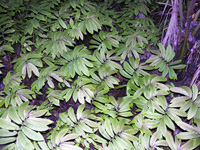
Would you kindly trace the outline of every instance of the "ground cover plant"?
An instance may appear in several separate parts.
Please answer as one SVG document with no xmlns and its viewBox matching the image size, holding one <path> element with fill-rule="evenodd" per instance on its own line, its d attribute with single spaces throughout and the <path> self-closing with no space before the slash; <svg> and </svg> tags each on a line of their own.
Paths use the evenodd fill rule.
<svg viewBox="0 0 200 150">
<path fill-rule="evenodd" d="M 153 1 L 148 0 L 122 1 L 102 0 L 96 1 L 88 0 L 1 0 L 0 5 L 0 15 L 1 39 L 0 53 L 1 57 L 0 66 L 2 83 L 0 83 L 0 145 L 4 146 L 3 150 L 83 150 L 91 150 L 95 149 L 102 150 L 163 150 L 188 150 L 197 149 L 200 144 L 200 93 L 195 83 L 191 87 L 174 85 L 173 81 L 177 80 L 177 71 L 187 67 L 175 58 L 175 53 L 170 45 L 164 47 L 159 38 L 161 34 L 158 27 L 150 16 L 151 10 L 159 5 Z"/>
</svg>

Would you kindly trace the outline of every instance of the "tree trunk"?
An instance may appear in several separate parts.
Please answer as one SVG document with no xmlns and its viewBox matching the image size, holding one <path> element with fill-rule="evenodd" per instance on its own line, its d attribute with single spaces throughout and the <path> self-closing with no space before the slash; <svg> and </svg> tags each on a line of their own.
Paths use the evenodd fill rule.
<svg viewBox="0 0 200 150">
<path fill-rule="evenodd" d="M 172 45 L 173 49 L 176 49 L 177 48 L 178 38 L 178 19 L 179 5 L 179 1 L 177 0 L 172 0 L 172 12 L 171 17 L 167 31 L 163 40 L 162 39 L 162 43 L 166 48 L 168 44 L 169 46 L 169 44 Z"/>
</svg>

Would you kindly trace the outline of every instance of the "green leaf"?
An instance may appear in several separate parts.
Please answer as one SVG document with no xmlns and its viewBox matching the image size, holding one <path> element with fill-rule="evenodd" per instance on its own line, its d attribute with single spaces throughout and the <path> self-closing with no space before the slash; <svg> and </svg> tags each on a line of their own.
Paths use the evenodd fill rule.
<svg viewBox="0 0 200 150">
<path fill-rule="evenodd" d="M 25 123 L 24 124 L 29 128 L 36 131 L 45 131 L 49 129 L 49 127 L 37 121 L 31 120 L 32 119 L 27 119 Z M 45 120 L 47 120 L 46 118 Z"/>
<path fill-rule="evenodd" d="M 81 148 L 67 143 L 64 143 L 60 144 L 60 146 L 61 150 L 84 150 Z"/>
<path fill-rule="evenodd" d="M 165 136 L 167 142 L 169 146 L 172 150 L 176 150 L 176 148 L 175 144 L 173 140 L 173 138 L 169 132 L 167 131 L 164 136 Z"/>
<path fill-rule="evenodd" d="M 182 132 L 178 134 L 177 137 L 184 140 L 188 139 L 192 139 L 200 137 L 198 135 L 198 133 L 190 132 Z"/>
<path fill-rule="evenodd" d="M 88 69 L 84 63 L 83 64 L 82 60 L 78 59 L 77 61 L 78 65 L 81 69 L 79 70 L 82 71 L 86 76 L 90 76 L 88 75 L 90 74 Z"/>
<path fill-rule="evenodd" d="M 75 26 L 74 25 L 73 19 L 71 17 L 69 22 L 71 27 Z"/>
<path fill-rule="evenodd" d="M 14 142 L 16 139 L 16 137 L 9 137 L 7 138 L 0 138 L 0 145 L 2 145 Z"/>
<path fill-rule="evenodd" d="M 131 117 L 133 114 L 130 112 L 121 112 L 117 115 L 121 116 L 126 117 Z"/>
<path fill-rule="evenodd" d="M 169 75 L 170 79 L 176 80 L 177 78 L 177 76 L 175 72 L 172 67 L 169 67 Z"/>
<path fill-rule="evenodd" d="M 199 138 L 197 139 L 192 139 L 188 141 L 179 148 L 182 150 L 187 150 L 194 149 L 198 146 L 200 145 L 200 139 Z"/>
<path fill-rule="evenodd" d="M 109 140 L 111 140 L 110 136 L 108 135 L 104 127 L 102 126 L 100 126 L 99 129 L 100 134 L 105 138 Z"/>
<path fill-rule="evenodd" d="M 84 122 L 91 127 L 95 128 L 99 127 L 99 124 L 95 122 L 88 119 L 84 119 Z"/>
<path fill-rule="evenodd" d="M 0 5 L 5 8 L 10 8 L 2 1 L 1 0 Z"/>
<path fill-rule="evenodd" d="M 123 139 L 123 138 L 118 137 L 120 136 L 115 136 L 117 137 L 115 138 L 120 146 L 122 148 L 127 149 L 131 147 L 132 147 L 132 146 L 131 142 L 127 142 L 129 141 Z"/>
<path fill-rule="evenodd" d="M 124 147 L 125 146 L 121 144 L 123 143 L 118 143 L 116 139 L 113 139 L 112 142 L 115 149 L 120 150 L 124 150 L 123 146 Z"/>
<path fill-rule="evenodd" d="M 27 64 L 29 68 L 33 71 L 35 75 L 39 77 L 39 72 L 37 67 L 31 63 L 29 63 Z M 29 76 L 29 78 L 30 78 L 30 77 Z"/>
<path fill-rule="evenodd" d="M 64 95 L 64 99 L 66 100 L 67 103 L 69 101 L 74 91 L 74 89 L 66 89 L 68 90 L 65 96 Z"/>
<path fill-rule="evenodd" d="M 17 142 L 18 140 L 25 150 L 26 149 L 33 150 L 34 148 L 34 147 L 30 140 L 24 135 L 22 131 L 21 131 L 18 133 Z"/>
<path fill-rule="evenodd" d="M 4 129 L 0 129 L 0 137 L 7 137 L 14 136 L 18 133 L 16 131 L 12 131 L 12 132 L 9 131 Z"/>
<path fill-rule="evenodd" d="M 53 146 L 56 146 L 56 143 L 55 143 L 57 135 L 58 135 L 58 132 L 56 130 L 52 130 L 54 131 L 51 133 L 51 142 Z"/>
<path fill-rule="evenodd" d="M 111 125 L 112 125 L 109 119 L 107 118 L 106 117 L 104 124 L 107 132 L 112 139 L 114 136 L 113 130 Z"/>
<path fill-rule="evenodd" d="M 45 21 L 45 19 L 43 15 L 39 14 L 38 15 L 37 13 L 36 18 L 40 20 Z"/>
<path fill-rule="evenodd" d="M 60 130 L 56 137 L 55 142 L 56 145 L 58 145 L 62 142 L 61 141 L 66 133 L 67 133 L 68 129 L 61 129 L 61 132 Z M 64 140 L 63 142 L 65 142 Z"/>
<path fill-rule="evenodd" d="M 172 52 L 172 48 L 171 45 L 168 45 L 166 51 L 165 59 L 168 63 L 169 62 L 174 58 L 175 54 L 176 53 Z"/>
<path fill-rule="evenodd" d="M 166 124 L 165 125 L 164 119 L 160 119 L 159 124 L 157 128 L 157 131 L 161 132 L 164 136 L 167 131 Z"/>
<path fill-rule="evenodd" d="M 196 100 L 196 99 L 198 95 L 198 89 L 196 85 L 197 84 L 193 84 L 192 86 L 192 90 L 193 94 L 192 99 L 193 101 Z"/>
<path fill-rule="evenodd" d="M 180 116 L 185 117 L 187 116 L 187 113 L 184 111 L 179 109 L 169 108 L 167 113 L 170 112 L 171 114 Z M 177 123 L 177 120 L 173 120 L 176 121 Z"/>
<path fill-rule="evenodd" d="M 102 138 L 96 134 L 90 134 L 90 136 L 93 140 L 98 142 L 99 143 L 107 143 L 107 141 L 103 138 Z"/>
<path fill-rule="evenodd" d="M 137 141 L 139 139 L 137 137 L 127 133 L 123 132 L 121 133 L 123 134 L 119 135 L 125 139 L 127 139 L 133 142 Z"/>
<path fill-rule="evenodd" d="M 12 150 L 16 147 L 16 143 L 12 143 L 8 145 L 3 148 L 2 150 Z"/>
<path fill-rule="evenodd" d="M 177 69 L 182 69 L 186 67 L 186 65 L 182 64 L 174 66 L 173 66 L 170 68 Z"/>
<path fill-rule="evenodd" d="M 56 17 L 49 12 L 44 10 L 40 10 L 40 14 L 41 12 L 44 16 L 45 15 L 51 19 L 57 19 L 57 17 Z"/>
<path fill-rule="evenodd" d="M 181 121 L 182 122 L 178 121 L 180 122 L 176 122 L 177 125 L 184 130 L 186 130 L 192 132 L 196 132 L 196 129 L 192 126 L 188 124 Z"/>
<path fill-rule="evenodd" d="M 103 110 L 107 110 L 107 108 L 105 107 L 106 106 L 98 102 L 95 101 L 91 102 L 99 109 Z"/>
<path fill-rule="evenodd" d="M 188 120 L 194 117 L 198 110 L 198 106 L 194 103 L 192 103 L 190 108 L 188 112 L 188 117 L 187 118 Z"/>
<path fill-rule="evenodd" d="M 111 141 L 108 143 L 108 149 L 111 150 L 115 150 L 115 147 Z"/>
<path fill-rule="evenodd" d="M 31 118 L 29 117 L 26 121 L 28 120 L 42 125 L 48 125 L 52 123 L 54 122 L 48 119 L 40 118 Z"/>
<path fill-rule="evenodd" d="M 74 129 L 75 133 L 76 133 L 80 135 L 83 135 L 84 137 L 85 133 L 82 129 L 83 128 L 79 128 L 81 127 L 77 125 L 77 127 L 76 125 Z"/>
<path fill-rule="evenodd" d="M 45 141 L 40 141 L 42 142 L 37 142 L 41 148 L 43 150 L 49 150 L 49 148 L 46 143 Z"/>
<path fill-rule="evenodd" d="M 93 32 L 93 26 L 91 24 L 91 20 L 89 19 L 87 19 L 84 21 L 85 25 L 85 26 L 87 30 L 90 34 L 93 34 L 94 30 Z"/>
<path fill-rule="evenodd" d="M 113 118 L 111 123 L 112 123 L 113 130 L 115 134 L 117 134 L 119 129 L 118 122 L 119 121 L 115 118 Z"/>
<path fill-rule="evenodd" d="M 78 124 L 80 128 L 84 131 L 89 133 L 93 133 L 93 130 L 87 125 L 85 123 L 79 122 Z"/>
<path fill-rule="evenodd" d="M 19 126 L 18 126 L 15 124 L 11 122 L 6 120 L 7 119 L 0 118 L 0 126 L 2 129 L 15 130 L 19 130 Z"/>
<path fill-rule="evenodd" d="M 77 121 L 74 111 L 72 107 L 71 106 L 68 110 L 68 114 L 71 120 L 75 123 L 77 122 Z"/>
<path fill-rule="evenodd" d="M 11 30 L 6 30 L 4 33 L 4 34 L 8 34 L 12 33 L 16 31 L 15 29 L 9 29 Z"/>
<path fill-rule="evenodd" d="M 166 115 L 164 117 L 164 121 L 166 125 L 174 131 L 175 129 L 174 123 L 172 122 L 170 118 Z"/>
<path fill-rule="evenodd" d="M 63 137 L 60 142 L 62 143 L 68 141 L 73 140 L 79 137 L 79 135 L 78 134 L 70 133 L 72 134 L 68 134 Z"/>
<path fill-rule="evenodd" d="M 154 77 L 151 81 L 152 83 L 155 82 L 164 82 L 168 80 L 166 78 L 161 76 L 156 76 L 158 77 Z"/>
<path fill-rule="evenodd" d="M 190 96 L 187 92 L 187 91 L 180 87 L 173 87 L 169 89 L 173 92 L 182 94 L 188 97 L 190 97 Z"/>
<path fill-rule="evenodd" d="M 58 77 L 60 76 L 55 73 L 50 73 L 49 75 L 55 79 L 59 82 L 63 82 L 63 79 L 60 77 Z"/>
<path fill-rule="evenodd" d="M 154 113 L 150 111 L 146 112 L 144 112 L 143 115 L 145 115 L 147 117 L 155 119 L 159 119 L 163 118 L 163 115 L 156 113 Z"/>
<path fill-rule="evenodd" d="M 155 144 L 157 140 L 161 135 L 162 134 L 158 131 L 156 131 L 151 137 L 150 142 L 150 146 L 156 145 Z"/>
<path fill-rule="evenodd" d="M 12 48 L 10 45 L 4 45 L 0 47 L 0 52 L 3 51 L 14 52 L 13 46 Z"/>
<path fill-rule="evenodd" d="M 34 140 L 35 141 L 43 141 L 44 139 L 42 135 L 41 134 L 41 133 L 36 132 L 24 126 L 22 128 L 23 133 L 30 139 Z"/>
<path fill-rule="evenodd" d="M 82 116 L 82 113 L 85 107 L 85 104 L 83 104 L 79 106 L 77 110 L 77 118 L 79 121 Z"/>
<path fill-rule="evenodd" d="M 14 107 L 9 107 L 8 114 L 11 119 L 18 124 L 22 124 L 22 120 L 20 118 L 17 112 Z"/>
<path fill-rule="evenodd" d="M 120 74 L 126 78 L 130 79 L 132 77 L 130 75 L 123 70 L 120 70 Z"/>
<path fill-rule="evenodd" d="M 67 29 L 67 27 L 64 21 L 60 18 L 58 18 L 58 21 L 61 26 L 65 29 Z"/>
<path fill-rule="evenodd" d="M 161 52 L 162 57 L 165 58 L 165 50 L 164 46 L 160 43 L 158 44 L 159 48 L 159 49 Z"/>
<path fill-rule="evenodd" d="M 34 118 L 43 116 L 48 110 L 34 110 L 36 111 L 32 111 L 29 113 L 29 117 L 30 117 Z"/>
<path fill-rule="evenodd" d="M 29 102 L 24 102 L 26 103 L 21 104 L 18 111 L 19 115 L 22 120 L 25 120 L 30 112 L 31 110 L 35 108 L 35 106 L 31 106 L 27 104 L 29 104 Z"/>
</svg>

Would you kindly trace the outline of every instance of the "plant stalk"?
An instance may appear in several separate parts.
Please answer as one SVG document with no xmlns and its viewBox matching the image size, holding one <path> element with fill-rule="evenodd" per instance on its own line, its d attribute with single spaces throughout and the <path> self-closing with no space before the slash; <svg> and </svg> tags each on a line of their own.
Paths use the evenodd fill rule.
<svg viewBox="0 0 200 150">
<path fill-rule="evenodd" d="M 193 21 L 196 22 L 200 14 L 200 10 L 199 9 L 196 13 L 195 17 Z"/>
<path fill-rule="evenodd" d="M 187 45 L 187 42 L 189 34 L 190 25 L 192 20 L 192 14 L 194 7 L 195 1 L 197 0 L 192 0 L 188 2 L 188 6 L 187 19 L 187 26 L 185 36 L 183 45 L 180 55 L 179 59 L 181 59 L 182 60 L 184 55 L 186 54 L 187 48 L 186 49 Z"/>
<path fill-rule="evenodd" d="M 198 31 L 199 31 L 200 26 L 200 22 L 196 27 L 192 33 L 193 37 L 197 32 Z M 196 22 L 200 14 L 200 10 L 198 10 L 193 21 L 194 22 Z"/>
</svg>

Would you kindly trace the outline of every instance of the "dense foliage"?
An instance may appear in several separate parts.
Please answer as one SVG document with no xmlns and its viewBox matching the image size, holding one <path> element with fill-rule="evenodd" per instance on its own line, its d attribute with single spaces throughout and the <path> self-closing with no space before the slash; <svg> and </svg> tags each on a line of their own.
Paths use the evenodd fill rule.
<svg viewBox="0 0 200 150">
<path fill-rule="evenodd" d="M 170 45 L 166 49 L 159 41 L 159 32 L 153 20 L 149 16 L 151 6 L 156 9 L 156 5 L 149 0 L 126 1 L 120 0 L 113 1 L 109 0 L 100 1 L 74 0 L 0 0 L 0 12 L 1 42 L 0 53 L 1 57 L 16 54 L 12 61 L 14 68 L 3 78 L 4 89 L 0 93 L 0 145 L 6 144 L 5 150 L 41 150 L 53 149 L 60 150 L 102 149 L 117 150 L 134 149 L 139 150 L 152 149 L 192 150 L 200 145 L 200 92 L 195 84 L 190 88 L 186 86 L 176 87 L 169 80 L 177 80 L 176 69 L 183 69 L 185 65 L 180 64 L 181 60 L 174 60 L 175 55 Z M 140 58 L 149 50 L 152 55 L 145 61 Z M 20 50 L 14 49 L 14 45 L 20 45 Z M 157 74 L 153 74 L 152 70 L 158 70 Z M 0 61 L 0 68 L 4 67 Z M 156 50 L 151 50 L 153 46 Z M 117 95 L 120 91 L 121 95 Z"/>
</svg>

